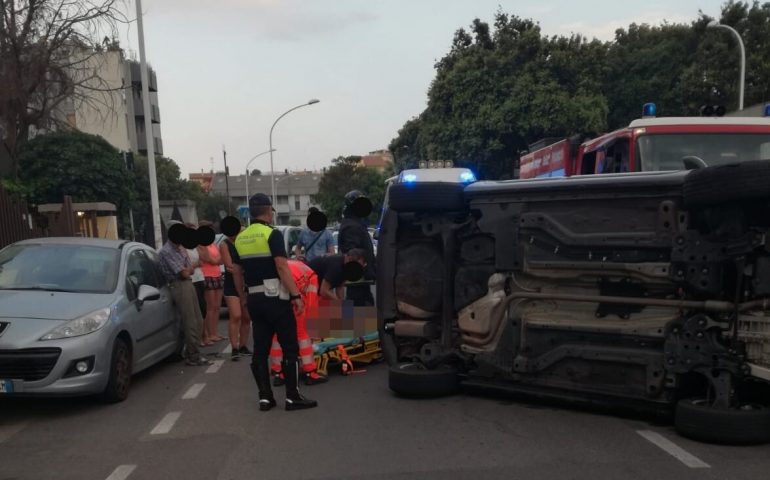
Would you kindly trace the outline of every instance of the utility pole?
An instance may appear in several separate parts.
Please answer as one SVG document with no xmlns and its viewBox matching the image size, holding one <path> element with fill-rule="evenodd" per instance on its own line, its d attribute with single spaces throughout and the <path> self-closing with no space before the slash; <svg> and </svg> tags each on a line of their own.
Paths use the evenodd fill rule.
<svg viewBox="0 0 770 480">
<path fill-rule="evenodd" d="M 230 193 L 229 188 L 229 169 L 227 165 L 226 150 L 224 144 L 223 145 L 224 168 L 225 172 L 226 193 L 228 200 L 228 215 L 232 214 L 232 209 Z"/>
<path fill-rule="evenodd" d="M 141 0 L 136 0 L 137 24 L 139 43 L 141 73 L 142 91 L 148 164 L 150 187 L 151 201 L 152 221 L 154 228 L 154 237 L 155 247 L 159 250 L 162 246 L 162 234 L 159 207 L 154 146 L 153 130 L 152 125 L 149 86 L 149 77 L 145 54 L 144 34 L 143 25 L 143 15 L 141 5 Z"/>
</svg>

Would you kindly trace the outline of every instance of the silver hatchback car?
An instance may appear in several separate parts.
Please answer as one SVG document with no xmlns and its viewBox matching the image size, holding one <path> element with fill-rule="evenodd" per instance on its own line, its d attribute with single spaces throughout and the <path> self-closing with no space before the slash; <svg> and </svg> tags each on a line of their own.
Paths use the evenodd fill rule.
<svg viewBox="0 0 770 480">
<path fill-rule="evenodd" d="M 143 244 L 113 240 L 74 238 L 46 238 L 17 242 L 0 251 L 0 397 L 14 395 L 78 395 L 101 394 L 106 401 L 122 401 L 128 396 L 132 375 L 180 351 L 181 345 L 180 326 L 166 281 L 160 271 L 156 251 Z"/>
</svg>

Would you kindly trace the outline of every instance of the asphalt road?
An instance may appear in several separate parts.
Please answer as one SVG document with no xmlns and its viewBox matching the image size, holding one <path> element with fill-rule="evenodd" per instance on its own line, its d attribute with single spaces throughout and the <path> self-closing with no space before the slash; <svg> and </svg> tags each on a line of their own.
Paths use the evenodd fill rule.
<svg viewBox="0 0 770 480">
<path fill-rule="evenodd" d="M 770 446 L 726 447 L 691 442 L 676 435 L 670 426 L 598 413 L 522 403 L 498 398 L 461 395 L 437 400 L 408 400 L 395 397 L 388 391 L 386 365 L 371 366 L 366 373 L 349 377 L 334 376 L 328 384 L 303 388 L 303 393 L 320 401 L 317 410 L 258 412 L 255 389 L 246 361 L 232 362 L 224 355 L 214 368 L 191 368 L 179 363 L 164 363 L 135 377 L 130 398 L 121 404 L 103 405 L 92 399 L 0 399 L 0 480 L 98 480 L 183 479 L 187 480 L 264 479 L 564 479 L 764 479 L 770 471 Z"/>
</svg>

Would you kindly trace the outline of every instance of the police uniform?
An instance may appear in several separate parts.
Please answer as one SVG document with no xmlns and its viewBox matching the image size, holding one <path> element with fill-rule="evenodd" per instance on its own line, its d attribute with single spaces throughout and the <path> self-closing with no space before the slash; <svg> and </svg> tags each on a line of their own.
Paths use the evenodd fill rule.
<svg viewBox="0 0 770 480">
<path fill-rule="evenodd" d="M 286 409 L 291 410 L 314 407 L 317 403 L 300 396 L 297 386 L 299 373 L 297 364 L 298 350 L 297 331 L 289 291 L 281 282 L 275 262 L 278 257 L 287 257 L 282 234 L 263 221 L 254 219 L 252 225 L 239 234 L 235 242 L 237 257 L 234 261 L 242 266 L 244 273 L 244 279 L 248 292 L 247 307 L 252 320 L 252 329 L 254 340 L 254 350 L 251 367 L 259 392 L 261 410 L 268 410 L 276 405 L 271 388 L 268 359 L 273 335 L 276 334 L 283 350 L 283 369 L 286 379 Z M 256 194 L 249 199 L 250 208 L 271 206 L 270 198 L 263 194 Z"/>
</svg>

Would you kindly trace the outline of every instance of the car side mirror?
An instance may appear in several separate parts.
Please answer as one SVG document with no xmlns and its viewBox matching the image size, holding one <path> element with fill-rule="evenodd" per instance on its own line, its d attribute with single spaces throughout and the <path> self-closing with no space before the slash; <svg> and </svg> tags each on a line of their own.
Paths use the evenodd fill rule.
<svg viewBox="0 0 770 480">
<path fill-rule="evenodd" d="M 140 285 L 137 296 L 137 301 L 140 306 L 147 301 L 154 301 L 160 299 L 160 291 L 156 288 L 152 286 L 144 284 L 146 285 Z"/>
</svg>

